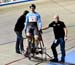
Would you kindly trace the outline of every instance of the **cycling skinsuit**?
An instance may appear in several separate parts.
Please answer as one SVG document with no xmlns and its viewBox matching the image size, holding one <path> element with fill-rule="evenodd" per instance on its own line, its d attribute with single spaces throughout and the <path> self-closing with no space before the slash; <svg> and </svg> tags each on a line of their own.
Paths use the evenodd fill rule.
<svg viewBox="0 0 75 65">
<path fill-rule="evenodd" d="M 26 15 L 25 27 L 26 33 L 35 34 L 33 35 L 38 35 L 38 28 L 41 29 L 42 29 L 42 24 L 40 16 L 37 12 L 33 13 L 31 12 Z"/>
</svg>

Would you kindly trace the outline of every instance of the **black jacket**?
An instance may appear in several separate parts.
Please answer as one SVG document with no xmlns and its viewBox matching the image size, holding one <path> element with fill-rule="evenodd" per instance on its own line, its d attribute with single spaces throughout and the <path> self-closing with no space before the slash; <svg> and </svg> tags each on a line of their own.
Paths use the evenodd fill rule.
<svg viewBox="0 0 75 65">
<path fill-rule="evenodd" d="M 22 31 L 24 28 L 24 24 L 26 17 L 25 15 L 21 15 L 17 21 L 17 23 L 15 25 L 14 31 L 22 32 Z"/>
</svg>

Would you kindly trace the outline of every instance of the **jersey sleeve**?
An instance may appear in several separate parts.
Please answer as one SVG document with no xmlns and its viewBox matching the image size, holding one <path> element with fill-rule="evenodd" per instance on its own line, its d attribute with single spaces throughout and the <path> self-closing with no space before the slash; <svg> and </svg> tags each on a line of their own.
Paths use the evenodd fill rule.
<svg viewBox="0 0 75 65">
<path fill-rule="evenodd" d="M 38 15 L 38 28 L 41 29 L 42 29 L 42 23 L 40 15 Z"/>
<path fill-rule="evenodd" d="M 66 24 L 65 26 L 64 22 L 62 22 L 62 27 L 65 28 L 66 28 Z"/>
<path fill-rule="evenodd" d="M 50 23 L 48 27 L 53 27 L 53 23 L 54 22 Z"/>
</svg>

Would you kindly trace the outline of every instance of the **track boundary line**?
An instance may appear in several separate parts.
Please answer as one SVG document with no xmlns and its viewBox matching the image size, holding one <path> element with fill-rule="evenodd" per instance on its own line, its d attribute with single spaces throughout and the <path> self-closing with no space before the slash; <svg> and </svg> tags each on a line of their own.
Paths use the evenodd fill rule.
<svg viewBox="0 0 75 65">
<path fill-rule="evenodd" d="M 26 58 L 27 57 L 22 57 L 24 58 L 17 59 L 7 63 L 4 65 L 9 65 L 13 63 L 17 62 Z"/>
</svg>

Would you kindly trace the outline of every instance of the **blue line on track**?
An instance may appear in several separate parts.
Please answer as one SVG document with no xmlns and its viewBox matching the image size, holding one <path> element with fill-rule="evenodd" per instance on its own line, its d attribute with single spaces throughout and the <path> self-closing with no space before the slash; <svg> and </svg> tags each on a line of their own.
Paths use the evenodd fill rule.
<svg viewBox="0 0 75 65">
<path fill-rule="evenodd" d="M 34 0 L 26 0 L 24 1 L 14 2 L 2 4 L 0 4 L 0 6 L 2 6 L 14 4 L 26 2 L 32 1 Z"/>
</svg>

